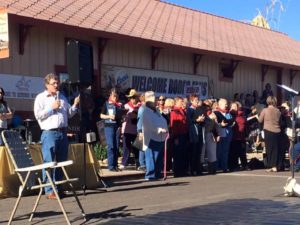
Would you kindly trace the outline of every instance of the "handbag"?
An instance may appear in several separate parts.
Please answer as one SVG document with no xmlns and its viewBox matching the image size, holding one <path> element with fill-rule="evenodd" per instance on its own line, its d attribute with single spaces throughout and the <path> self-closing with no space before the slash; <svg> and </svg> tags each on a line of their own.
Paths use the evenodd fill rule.
<svg viewBox="0 0 300 225">
<path fill-rule="evenodd" d="M 137 136 L 132 144 L 132 146 L 140 150 L 143 150 L 143 136 L 139 135 L 137 135 Z"/>
</svg>

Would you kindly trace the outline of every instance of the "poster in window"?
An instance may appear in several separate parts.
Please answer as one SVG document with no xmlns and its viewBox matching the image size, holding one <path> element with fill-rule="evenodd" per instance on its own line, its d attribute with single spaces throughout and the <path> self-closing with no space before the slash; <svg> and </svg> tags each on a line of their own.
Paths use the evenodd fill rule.
<svg viewBox="0 0 300 225">
<path fill-rule="evenodd" d="M 8 22 L 8 17 L 7 10 L 4 8 L 0 8 L 0 59 L 3 58 L 8 58 L 9 56 L 9 39 Z"/>
</svg>

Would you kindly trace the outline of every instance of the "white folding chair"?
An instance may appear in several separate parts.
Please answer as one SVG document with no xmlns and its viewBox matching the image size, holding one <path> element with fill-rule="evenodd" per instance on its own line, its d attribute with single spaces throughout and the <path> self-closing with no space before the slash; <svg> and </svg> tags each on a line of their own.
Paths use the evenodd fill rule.
<svg viewBox="0 0 300 225">
<path fill-rule="evenodd" d="M 39 189 L 39 193 L 30 216 L 29 221 L 32 221 L 43 191 L 43 187 L 50 186 L 52 187 L 58 201 L 60 207 L 68 224 L 71 224 L 69 220 L 60 198 L 54 185 L 68 184 L 70 187 L 73 193 L 77 203 L 81 211 L 83 217 L 86 221 L 85 213 L 73 187 L 72 182 L 78 181 L 78 178 L 69 178 L 67 173 L 65 167 L 73 164 L 73 161 L 68 161 L 56 163 L 57 162 L 51 162 L 38 165 L 34 165 L 26 144 L 23 141 L 20 135 L 17 131 L 11 131 L 7 130 L 2 132 L 2 138 L 8 151 L 10 157 L 12 161 L 16 172 L 18 176 L 21 183 L 19 190 L 18 197 L 10 217 L 8 224 L 11 224 L 12 221 L 17 209 L 24 191 L 25 190 L 34 190 Z M 65 177 L 63 180 L 54 182 L 51 177 L 51 170 L 54 168 L 61 168 Z M 49 182 L 47 183 L 42 182 L 40 178 L 37 176 L 39 171 L 41 172 L 44 168 Z"/>
</svg>

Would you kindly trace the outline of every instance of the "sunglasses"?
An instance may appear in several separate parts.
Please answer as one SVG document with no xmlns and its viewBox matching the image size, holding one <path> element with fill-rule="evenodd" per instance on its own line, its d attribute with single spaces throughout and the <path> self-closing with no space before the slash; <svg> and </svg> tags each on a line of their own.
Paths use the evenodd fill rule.
<svg viewBox="0 0 300 225">
<path fill-rule="evenodd" d="M 165 99 L 158 99 L 158 101 L 165 101 Z"/>
</svg>

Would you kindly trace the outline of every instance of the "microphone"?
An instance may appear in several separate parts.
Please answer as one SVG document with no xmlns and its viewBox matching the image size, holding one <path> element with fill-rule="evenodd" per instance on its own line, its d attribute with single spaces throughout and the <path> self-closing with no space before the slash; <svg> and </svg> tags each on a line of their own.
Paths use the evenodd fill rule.
<svg viewBox="0 0 300 225">
<path fill-rule="evenodd" d="M 57 93 L 55 97 L 55 100 L 59 100 L 59 91 L 57 91 Z"/>
<path fill-rule="evenodd" d="M 55 97 L 55 101 L 58 101 L 56 100 L 60 101 L 59 96 L 59 92 L 58 90 Z M 58 111 L 61 107 L 60 105 L 59 108 L 57 109 Z"/>
</svg>

